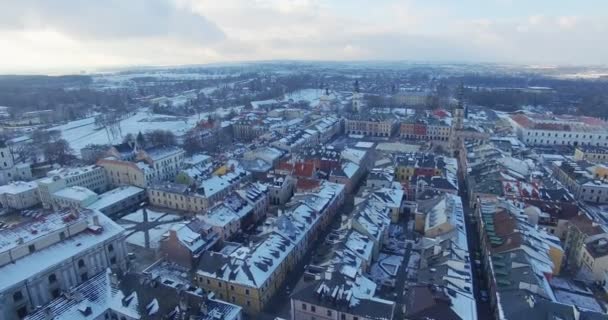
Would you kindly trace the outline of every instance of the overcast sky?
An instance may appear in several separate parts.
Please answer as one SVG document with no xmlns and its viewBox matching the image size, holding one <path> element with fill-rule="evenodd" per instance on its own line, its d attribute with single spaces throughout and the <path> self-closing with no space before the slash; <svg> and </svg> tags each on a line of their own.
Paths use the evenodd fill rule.
<svg viewBox="0 0 608 320">
<path fill-rule="evenodd" d="M 120 66 L 198 64 L 214 62 L 281 59 L 469 61 L 544 64 L 608 64 L 608 0 L 306 0 L 0 0 L 0 73 L 92 70 L 96 68 Z"/>
</svg>

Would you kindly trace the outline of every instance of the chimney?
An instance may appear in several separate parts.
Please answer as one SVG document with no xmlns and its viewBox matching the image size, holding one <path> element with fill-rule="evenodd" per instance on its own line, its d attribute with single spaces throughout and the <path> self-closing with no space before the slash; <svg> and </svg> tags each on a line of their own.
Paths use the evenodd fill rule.
<svg viewBox="0 0 608 320">
<path fill-rule="evenodd" d="M 120 281 L 117 274 L 118 273 L 112 272 L 112 270 L 108 268 L 107 271 L 107 273 L 109 277 L 110 285 L 113 287 L 118 287 Z"/>
<path fill-rule="evenodd" d="M 93 225 L 98 226 L 100 226 L 99 217 L 98 215 L 94 215 L 92 219 L 93 221 Z"/>
</svg>

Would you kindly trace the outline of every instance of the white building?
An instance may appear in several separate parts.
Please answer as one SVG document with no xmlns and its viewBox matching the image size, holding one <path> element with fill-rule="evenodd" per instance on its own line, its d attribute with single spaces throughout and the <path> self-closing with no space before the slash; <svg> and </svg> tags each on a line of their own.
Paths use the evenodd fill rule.
<svg viewBox="0 0 608 320">
<path fill-rule="evenodd" d="M 99 199 L 98 195 L 94 192 L 86 188 L 77 186 L 64 188 L 52 194 L 52 202 L 54 206 L 61 208 L 85 208 L 93 203 Z"/>
<path fill-rule="evenodd" d="M 106 191 L 108 185 L 105 172 L 101 166 L 94 165 L 75 168 L 64 168 L 51 171 L 47 174 L 47 177 L 40 179 L 36 181 L 38 185 L 40 200 L 45 208 L 50 208 L 53 204 L 53 194 L 58 191 L 65 188 L 75 186 L 83 187 L 98 193 Z"/>
<path fill-rule="evenodd" d="M 0 291 L 0 319 L 12 320 L 22 318 L 39 306 L 43 305 L 58 297 L 65 291 L 86 281 L 91 277 L 111 267 L 126 269 L 126 250 L 124 244 L 124 229 L 102 214 L 92 210 L 67 210 L 46 214 L 43 219 L 33 219 L 18 215 L 2 218 L 20 222 L 14 226 L 0 229 Z"/>
<path fill-rule="evenodd" d="M 9 147 L 2 141 L 0 141 L 0 184 L 6 184 L 11 181 L 15 181 L 22 180 L 27 181 L 32 179 L 31 169 L 29 164 L 21 163 L 15 163 L 14 155 Z"/>
<path fill-rule="evenodd" d="M 0 186 L 0 203 L 5 208 L 10 208 L 20 210 L 34 206 L 40 202 L 38 191 L 38 187 L 35 182 L 31 182 L 15 181 L 17 182 L 12 182 L 6 185 Z"/>
<path fill-rule="evenodd" d="M 527 145 L 539 146 L 546 145 L 563 145 L 604 147 L 608 146 L 608 123 L 602 120 L 588 117 L 544 115 L 538 114 L 529 115 L 517 114 L 510 117 L 513 123 L 519 139 Z"/>
</svg>

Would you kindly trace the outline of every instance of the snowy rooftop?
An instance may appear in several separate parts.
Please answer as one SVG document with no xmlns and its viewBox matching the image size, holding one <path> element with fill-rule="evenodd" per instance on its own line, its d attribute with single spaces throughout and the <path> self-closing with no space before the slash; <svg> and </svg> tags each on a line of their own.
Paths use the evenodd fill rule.
<svg viewBox="0 0 608 320">
<path fill-rule="evenodd" d="M 95 210 L 101 210 L 107 207 L 123 200 L 131 197 L 141 192 L 144 192 L 144 189 L 133 186 L 122 186 L 106 192 L 99 195 L 98 200 L 87 207 Z"/>
<path fill-rule="evenodd" d="M 98 195 L 92 191 L 87 188 L 78 186 L 73 186 L 71 187 L 67 187 L 60 190 L 54 193 L 53 195 L 60 198 L 72 200 L 77 201 L 83 201 L 88 199 L 92 197 L 96 197 Z"/>
<path fill-rule="evenodd" d="M 37 189 L 38 187 L 36 183 L 34 182 L 15 181 L 10 183 L 6 185 L 0 186 L 0 194 L 11 194 L 13 195 Z"/>
<path fill-rule="evenodd" d="M 77 215 L 68 210 L 64 210 L 47 214 L 41 211 L 25 211 L 23 215 L 3 216 L 0 222 L 0 252 L 5 252 L 19 246 L 19 243 L 26 243 L 55 232 L 68 226 L 83 222 L 89 218 L 93 213 L 89 210 L 80 211 Z M 31 213 L 32 218 L 28 217 Z"/>
<path fill-rule="evenodd" d="M 98 245 L 123 233 L 124 229 L 108 218 L 104 215 L 90 210 L 84 210 L 76 219 L 85 219 L 91 225 L 93 216 L 97 216 L 99 220 L 99 225 L 102 231 L 100 233 L 82 232 L 50 246 L 30 254 L 9 264 L 0 267 L 0 291 L 4 291 L 14 285 L 30 278 L 34 275 L 42 273 L 46 270 L 51 269 L 71 258 L 89 250 Z M 57 214 L 51 222 L 47 216 L 42 220 L 36 222 L 36 225 L 47 234 L 52 232 L 62 227 L 62 223 L 64 223 L 65 215 Z M 13 239 L 19 235 L 10 229 L 7 237 L 6 230 L 0 231 L 0 239 L 4 240 Z M 26 235 L 30 230 L 31 225 L 21 229 L 20 235 Z M 15 242 L 4 243 L 3 251 L 7 249 L 6 246 L 14 246 Z M 34 236 L 40 236 L 39 233 Z"/>
<path fill-rule="evenodd" d="M 365 156 L 367 151 L 363 150 L 356 149 L 350 148 L 346 148 L 341 152 L 342 158 L 343 158 L 347 160 L 356 164 L 361 164 L 361 162 Z"/>
<path fill-rule="evenodd" d="M 103 316 L 108 310 L 112 310 L 121 314 L 126 315 L 133 319 L 140 319 L 140 316 L 137 295 L 124 296 L 123 292 L 112 286 L 109 271 L 99 273 L 87 281 L 70 291 L 69 295 L 59 297 L 43 308 L 33 313 L 26 318 L 28 320 L 45 320 L 49 319 L 48 312 L 52 315 L 54 320 L 79 320 L 103 318 Z"/>
<path fill-rule="evenodd" d="M 239 215 L 237 213 L 224 203 L 221 203 L 209 209 L 207 213 L 201 216 L 204 221 L 212 226 L 223 227 L 231 223 L 240 219 Z"/>
<path fill-rule="evenodd" d="M 50 183 L 54 181 L 53 177 L 57 176 L 63 179 L 67 179 L 71 177 L 76 177 L 88 173 L 92 172 L 93 170 L 100 169 L 100 167 L 96 165 L 91 165 L 87 166 L 68 168 L 63 168 L 52 170 L 47 173 L 47 177 L 37 180 L 44 183 Z"/>
</svg>

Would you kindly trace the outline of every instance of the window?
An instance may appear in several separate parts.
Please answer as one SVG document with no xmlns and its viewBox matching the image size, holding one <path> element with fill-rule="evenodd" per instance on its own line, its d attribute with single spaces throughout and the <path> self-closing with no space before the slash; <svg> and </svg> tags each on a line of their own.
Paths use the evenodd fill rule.
<svg viewBox="0 0 608 320">
<path fill-rule="evenodd" d="M 60 232 L 60 239 L 62 242 L 65 238 L 65 233 L 64 232 Z"/>
<path fill-rule="evenodd" d="M 249 289 L 245 289 L 245 294 L 248 295 L 249 295 Z"/>
<path fill-rule="evenodd" d="M 86 273 L 81 274 L 81 279 L 83 282 L 88 280 L 88 273 L 84 272 Z"/>
<path fill-rule="evenodd" d="M 112 264 L 116 264 L 117 261 L 116 257 L 112 257 L 111 259 L 110 257 L 110 263 Z"/>
<path fill-rule="evenodd" d="M 311 306 L 311 312 L 316 312 L 316 307 L 315 306 Z"/>
<path fill-rule="evenodd" d="M 327 316 L 332 316 L 332 311 L 331 310 L 327 310 Z"/>
<path fill-rule="evenodd" d="M 59 288 L 55 288 L 57 289 L 52 290 L 51 294 L 53 298 L 58 298 L 60 296 L 61 292 Z"/>
<path fill-rule="evenodd" d="M 232 296 L 231 299 L 233 303 L 237 300 L 236 299 L 235 296 Z"/>
<path fill-rule="evenodd" d="M 251 305 L 251 301 L 249 300 L 246 301 L 247 306 L 250 306 Z"/>
<path fill-rule="evenodd" d="M 222 283 L 218 281 L 218 287 L 222 288 L 220 287 L 222 287 Z"/>
<path fill-rule="evenodd" d="M 346 315 L 345 314 L 341 314 L 341 320 L 346 320 Z"/>
<path fill-rule="evenodd" d="M 33 244 L 28 246 L 29 253 L 32 253 L 36 251 L 35 245 Z"/>
<path fill-rule="evenodd" d="M 17 310 L 17 314 L 20 319 L 25 318 L 25 317 L 27 314 L 27 308 L 28 307 L 24 306 L 22 307 Z"/>
<path fill-rule="evenodd" d="M 230 290 L 233 291 L 234 291 L 234 286 L 232 285 L 230 285 Z"/>
<path fill-rule="evenodd" d="M 57 280 L 57 278 L 55 274 L 50 274 L 52 275 L 49 275 L 48 279 L 49 283 L 55 283 Z"/>
<path fill-rule="evenodd" d="M 14 302 L 17 302 L 23 299 L 23 295 L 21 291 L 18 291 L 13 294 L 13 298 Z"/>
<path fill-rule="evenodd" d="M 209 284 L 210 284 L 210 280 L 208 279 L 206 279 L 206 283 Z"/>
<path fill-rule="evenodd" d="M 114 250 L 114 248 L 112 244 L 108 245 L 108 250 L 109 252 L 113 252 Z"/>
<path fill-rule="evenodd" d="M 81 268 L 85 267 L 85 263 L 84 260 L 80 259 L 78 262 L 78 267 Z"/>
<path fill-rule="evenodd" d="M 304 303 L 302 303 L 302 310 L 307 310 L 307 305 Z"/>
</svg>

